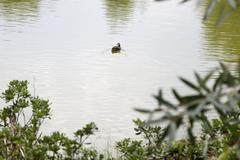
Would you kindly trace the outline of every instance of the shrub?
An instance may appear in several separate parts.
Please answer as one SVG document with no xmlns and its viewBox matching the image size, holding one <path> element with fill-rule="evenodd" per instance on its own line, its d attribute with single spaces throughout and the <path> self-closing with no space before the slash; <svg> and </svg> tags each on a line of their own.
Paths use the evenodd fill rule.
<svg viewBox="0 0 240 160">
<path fill-rule="evenodd" d="M 103 155 L 99 155 L 96 150 L 90 149 L 84 146 L 86 141 L 90 135 L 94 134 L 94 131 L 98 129 L 94 123 L 90 123 L 81 129 L 77 130 L 74 134 L 74 139 L 69 138 L 64 134 L 59 132 L 55 132 L 48 136 L 43 136 L 40 132 L 40 128 L 43 123 L 45 119 L 50 119 L 50 110 L 49 101 L 36 97 L 31 96 L 28 90 L 28 81 L 21 81 L 15 80 L 10 82 L 8 89 L 3 92 L 1 98 L 6 102 L 6 106 L 0 110 L 0 159 L 61 159 L 78 159 L 82 160 L 97 159 L 103 159 Z"/>
<path fill-rule="evenodd" d="M 202 77 L 195 72 L 196 82 L 194 83 L 181 77 L 180 80 L 192 90 L 192 94 L 182 96 L 177 90 L 173 89 L 172 92 L 176 100 L 175 103 L 171 100 L 164 98 L 161 90 L 154 98 L 158 101 L 159 106 L 155 110 L 141 109 L 136 109 L 137 111 L 150 114 L 149 118 L 146 122 L 139 119 L 134 120 L 136 127 L 134 128 L 136 135 L 141 137 L 137 139 L 126 138 L 116 143 L 116 149 L 120 152 L 120 157 L 114 158 L 112 154 L 107 158 L 96 150 L 86 146 L 86 140 L 98 129 L 93 122 L 76 131 L 73 138 L 69 138 L 64 134 L 57 131 L 49 135 L 43 136 L 39 130 L 45 119 L 51 118 L 49 101 L 36 97 L 31 96 L 28 90 L 28 82 L 15 80 L 10 82 L 7 90 L 3 92 L 1 97 L 5 102 L 6 105 L 0 111 L 0 159 L 37 159 L 41 160 L 45 159 L 86 160 L 118 159 L 127 160 L 202 160 L 206 159 L 231 160 L 240 159 L 240 83 L 239 78 L 233 76 L 226 66 L 221 64 L 219 68 Z M 188 137 L 184 139 L 175 140 L 175 134 L 183 125 Z M 201 125 L 202 132 L 194 135 L 194 127 L 197 123 Z M 216 113 L 214 120 L 208 117 L 210 111 Z M 160 112 L 160 116 L 153 115 Z M 162 121 L 165 125 L 161 126 Z"/>
<path fill-rule="evenodd" d="M 157 101 L 158 101 L 159 107 L 153 111 L 145 109 L 136 109 L 137 111 L 150 114 L 149 119 L 145 124 L 158 124 L 164 122 L 167 126 L 163 128 L 158 148 L 161 147 L 167 140 L 174 145 L 178 144 L 180 141 L 173 141 L 177 131 L 181 126 L 185 126 L 188 137 L 189 138 L 187 144 L 191 143 L 190 148 L 194 146 L 193 151 L 199 150 L 196 146 L 203 148 L 200 149 L 202 157 L 217 157 L 220 159 L 240 159 L 240 109 L 239 107 L 240 103 L 240 82 L 238 77 L 234 77 L 224 64 L 220 64 L 220 67 L 212 71 L 204 77 L 202 77 L 197 73 L 195 73 L 196 83 L 190 81 L 180 77 L 180 80 L 188 87 L 192 90 L 192 94 L 183 96 L 174 89 L 171 91 L 176 100 L 176 104 L 163 97 L 162 91 L 160 90 L 158 95 L 154 96 Z M 193 131 L 196 123 L 202 123 L 202 134 L 195 135 Z M 208 117 L 209 111 L 217 113 L 216 118 L 212 120 Z M 158 112 L 160 112 L 161 116 L 155 119 L 151 117 Z M 188 157 L 193 157 L 193 152 L 188 152 Z"/>
</svg>

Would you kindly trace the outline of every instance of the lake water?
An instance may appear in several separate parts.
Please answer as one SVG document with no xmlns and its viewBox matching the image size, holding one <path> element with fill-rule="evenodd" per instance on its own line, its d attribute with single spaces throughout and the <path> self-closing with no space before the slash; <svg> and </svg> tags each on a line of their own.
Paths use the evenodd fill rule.
<svg viewBox="0 0 240 160">
<path fill-rule="evenodd" d="M 100 129 L 94 138 L 94 145 L 112 145 L 114 141 L 134 134 L 132 120 L 137 117 L 147 118 L 136 112 L 132 108 L 153 108 L 157 105 L 152 95 L 157 93 L 159 88 L 163 88 L 168 95 L 168 88 L 175 87 L 185 91 L 184 87 L 178 80 L 177 76 L 180 75 L 185 77 L 192 78 L 192 72 L 197 69 L 202 75 L 217 65 L 219 60 L 227 61 L 234 72 L 239 74 L 239 54 L 231 54 L 239 52 L 240 32 L 234 31 L 230 28 L 237 28 L 239 22 L 232 26 L 231 20 L 226 22 L 223 27 L 216 29 L 211 21 L 203 24 L 201 18 L 202 13 L 201 9 L 196 9 L 195 3 L 188 3 L 180 6 L 177 1 L 158 2 L 150 0 L 45 0 L 0 0 L 0 71 L 1 79 L 0 84 L 1 92 L 5 89 L 9 81 L 15 79 L 30 81 L 30 90 L 41 97 L 49 99 L 52 104 L 52 120 L 46 122 L 43 128 L 43 132 L 48 133 L 58 130 L 62 131 L 69 135 L 74 131 L 89 122 L 94 121 Z M 111 47 L 118 42 L 122 44 L 123 50 L 122 54 L 111 54 Z M 234 38 L 234 44 L 230 43 Z"/>
</svg>

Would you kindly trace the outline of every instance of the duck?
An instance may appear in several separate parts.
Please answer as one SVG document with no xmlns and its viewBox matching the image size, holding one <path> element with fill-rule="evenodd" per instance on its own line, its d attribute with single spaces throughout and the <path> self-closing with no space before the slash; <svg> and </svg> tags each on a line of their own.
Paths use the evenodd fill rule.
<svg viewBox="0 0 240 160">
<path fill-rule="evenodd" d="M 120 43 L 117 43 L 117 45 L 112 47 L 112 51 L 111 49 L 112 53 L 119 53 L 121 51 L 121 47 Z"/>
</svg>

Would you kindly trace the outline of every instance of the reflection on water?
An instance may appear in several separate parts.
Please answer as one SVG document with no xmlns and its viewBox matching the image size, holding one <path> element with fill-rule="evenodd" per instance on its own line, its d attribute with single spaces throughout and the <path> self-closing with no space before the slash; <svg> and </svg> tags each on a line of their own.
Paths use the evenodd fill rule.
<svg viewBox="0 0 240 160">
<path fill-rule="evenodd" d="M 216 26 L 216 23 L 219 17 L 220 10 L 222 9 L 221 6 L 217 6 L 217 7 L 211 18 L 203 24 L 203 26 L 204 48 L 208 55 L 209 55 L 216 58 L 214 59 L 219 59 L 223 61 L 228 62 L 231 69 L 235 74 L 239 74 L 240 70 L 239 64 L 240 62 L 240 19 L 239 17 L 240 13 L 240 9 L 239 9 L 231 14 L 231 16 L 226 19 L 220 25 Z"/>
<path fill-rule="evenodd" d="M 128 22 L 132 17 L 134 10 L 135 4 L 135 0 L 105 0 L 105 12 L 107 21 L 109 26 L 110 26 L 112 33 L 116 33 L 117 32 L 126 26 Z"/>
<path fill-rule="evenodd" d="M 142 0 L 104 0 L 104 7 L 106 20 L 108 25 L 110 29 L 110 33 L 112 34 L 116 34 L 122 32 L 128 25 L 130 21 L 135 19 L 134 17 L 136 13 L 137 12 L 141 14 L 143 14 L 146 9 L 149 2 L 150 1 Z"/>
<path fill-rule="evenodd" d="M 38 15 L 39 9 L 39 5 L 40 1 L 38 0 L 3 0 L 1 1 L 0 2 L 0 17 L 4 19 L 5 21 L 12 22 L 16 25 L 17 24 L 31 23 L 35 20 Z"/>
</svg>

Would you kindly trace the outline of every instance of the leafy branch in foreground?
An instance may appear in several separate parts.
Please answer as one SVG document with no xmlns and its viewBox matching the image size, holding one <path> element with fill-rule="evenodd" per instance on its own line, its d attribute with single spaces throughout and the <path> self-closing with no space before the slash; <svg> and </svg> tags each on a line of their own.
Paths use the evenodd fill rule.
<svg viewBox="0 0 240 160">
<path fill-rule="evenodd" d="M 213 13 L 214 12 L 216 12 L 218 14 L 218 18 L 217 22 L 218 24 L 224 20 L 228 17 L 235 11 L 239 8 L 239 1 L 237 0 L 207 0 L 206 2 L 207 4 L 204 15 L 203 16 L 203 20 L 205 20 L 209 18 Z M 203 1 L 201 0 L 199 0 L 199 4 L 203 3 Z M 182 1 L 185 2 L 185 0 Z"/>
<path fill-rule="evenodd" d="M 179 78 L 183 83 L 192 90 L 192 94 L 186 95 L 182 95 L 175 89 L 171 90 L 176 101 L 165 99 L 161 90 L 159 94 L 154 96 L 160 106 L 153 111 L 145 109 L 136 109 L 137 111 L 150 114 L 149 121 L 133 120 L 136 126 L 135 131 L 136 135 L 141 136 L 141 139 L 133 139 L 127 138 L 117 143 L 116 147 L 120 156 L 115 159 L 129 160 L 147 160 L 156 159 L 179 160 L 205 160 L 203 159 L 233 160 L 240 159 L 240 111 L 239 107 L 240 103 L 240 83 L 239 78 L 234 77 L 225 65 L 221 64 L 219 68 L 209 73 L 203 77 L 195 73 L 196 82 L 192 82 L 184 78 Z M 42 160 L 51 159 L 63 159 L 68 160 L 72 159 L 81 160 L 91 160 L 114 159 L 112 154 L 107 158 L 93 149 L 86 146 L 86 142 L 91 135 L 98 129 L 94 123 L 90 123 L 75 132 L 73 138 L 69 138 L 64 134 L 59 132 L 55 132 L 50 135 L 43 136 L 39 130 L 45 119 L 50 118 L 50 112 L 49 101 L 36 97 L 31 96 L 28 90 L 28 82 L 15 80 L 10 82 L 8 89 L 2 93 L 1 97 L 5 102 L 5 106 L 0 111 L 0 159 L 21 159 L 19 160 L 34 159 Z M 175 135 L 180 128 L 187 131 L 188 139 L 175 140 Z M 201 123 L 202 132 L 198 134 L 194 134 L 194 125 Z M 215 112 L 216 114 L 215 119 L 209 118 L 209 114 Z M 165 123 L 160 128 L 159 123 Z M 154 115 L 160 112 L 160 116 Z"/>
<path fill-rule="evenodd" d="M 214 14 L 216 14 L 218 18 L 217 19 L 216 24 L 218 25 L 220 24 L 226 19 L 239 9 L 240 4 L 239 0 L 199 0 L 197 1 L 197 5 L 198 7 L 207 6 L 205 7 L 204 8 L 203 21 L 207 20 L 208 19 Z M 192 0 L 181 0 L 180 3 L 181 4 L 183 4 Z M 157 1 L 166 1 L 164 0 L 154 0 Z"/>
<path fill-rule="evenodd" d="M 177 90 L 173 89 L 172 93 L 175 98 L 176 103 L 172 103 L 172 99 L 171 101 L 164 98 L 161 89 L 158 95 L 154 96 L 160 106 L 157 109 L 150 113 L 150 117 L 147 124 L 163 123 L 167 126 L 163 129 L 162 138 L 162 143 L 167 138 L 171 141 L 173 141 L 176 133 L 179 128 L 185 129 L 190 141 L 194 145 L 198 141 L 197 137 L 194 133 L 194 127 L 197 123 L 201 123 L 206 136 L 202 136 L 202 140 L 206 141 L 205 148 L 203 155 L 208 151 L 210 142 L 216 142 L 215 136 L 221 139 L 227 147 L 223 149 L 219 157 L 235 152 L 238 158 L 240 157 L 240 107 L 239 109 L 240 101 L 240 85 L 239 78 L 233 76 L 226 66 L 224 64 L 220 64 L 220 68 L 212 71 L 202 78 L 198 73 L 195 73 L 196 82 L 194 83 L 184 78 L 179 78 L 183 83 L 193 91 L 193 93 L 189 95 L 180 95 Z M 217 114 L 215 122 L 208 116 L 210 112 Z M 153 119 L 152 115 L 158 112 L 161 113 L 160 117 Z"/>
</svg>

